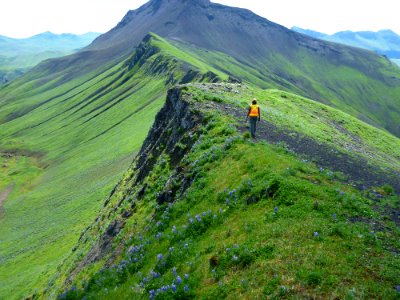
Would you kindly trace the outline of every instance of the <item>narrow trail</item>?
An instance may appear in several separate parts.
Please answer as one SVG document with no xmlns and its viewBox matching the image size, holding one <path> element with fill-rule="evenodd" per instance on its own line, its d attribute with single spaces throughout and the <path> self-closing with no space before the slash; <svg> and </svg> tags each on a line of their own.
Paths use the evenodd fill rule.
<svg viewBox="0 0 400 300">
<path fill-rule="evenodd" d="M 0 217 L 4 214 L 4 210 L 3 205 L 5 202 L 7 198 L 11 192 L 13 188 L 13 186 L 12 185 L 8 185 L 4 190 L 0 192 Z"/>
<path fill-rule="evenodd" d="M 355 155 L 351 155 L 343 150 L 328 145 L 317 141 L 307 136 L 301 134 L 297 132 L 279 128 L 268 121 L 268 115 L 265 119 L 258 123 L 257 134 L 254 142 L 265 141 L 272 144 L 283 144 L 290 151 L 295 153 L 304 159 L 316 163 L 319 167 L 342 173 L 348 176 L 348 182 L 360 189 L 382 186 L 386 184 L 390 185 L 395 189 L 397 193 L 400 193 L 400 184 L 399 175 L 388 171 L 383 170 L 376 166 L 370 165 L 365 158 Z M 234 116 L 239 124 L 238 128 L 241 133 L 248 132 L 248 127 L 245 121 L 247 111 L 242 108 L 226 104 L 217 104 L 224 113 Z"/>
</svg>

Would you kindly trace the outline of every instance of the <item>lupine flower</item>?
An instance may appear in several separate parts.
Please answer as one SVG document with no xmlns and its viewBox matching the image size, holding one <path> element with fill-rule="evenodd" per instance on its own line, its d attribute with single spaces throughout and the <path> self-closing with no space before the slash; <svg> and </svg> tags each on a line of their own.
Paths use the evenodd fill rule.
<svg viewBox="0 0 400 300">
<path fill-rule="evenodd" d="M 226 248 L 226 252 L 229 252 L 230 248 Z"/>
<path fill-rule="evenodd" d="M 182 280 L 180 276 L 177 276 L 175 280 L 175 283 L 179 285 L 180 284 L 182 283 Z"/>
<path fill-rule="evenodd" d="M 336 213 L 335 212 L 334 214 L 333 212 L 332 217 L 335 221 L 337 217 Z"/>
<path fill-rule="evenodd" d="M 196 215 L 195 217 L 199 223 L 200 221 L 201 223 L 201 216 L 200 215 Z"/>
<path fill-rule="evenodd" d="M 169 290 L 169 285 L 165 285 L 167 286 L 164 286 L 160 289 L 165 292 Z"/>
<path fill-rule="evenodd" d="M 277 213 L 278 211 L 278 207 L 274 207 L 274 213 Z"/>
<path fill-rule="evenodd" d="M 252 185 L 252 183 L 250 179 L 248 181 L 248 186 L 251 187 Z"/>
<path fill-rule="evenodd" d="M 234 261 L 237 261 L 238 260 L 238 256 L 234 255 L 233 258 Z"/>
<path fill-rule="evenodd" d="M 189 245 L 186 243 L 184 246 L 185 249 L 188 249 Z"/>
<path fill-rule="evenodd" d="M 188 292 L 189 290 L 189 289 L 188 285 L 185 285 L 184 290 L 184 292 Z"/>
<path fill-rule="evenodd" d="M 175 233 L 177 229 L 175 225 L 174 225 L 172 229 L 172 233 Z"/>
<path fill-rule="evenodd" d="M 226 204 L 229 205 L 230 203 L 228 197 L 226 200 Z"/>
<path fill-rule="evenodd" d="M 219 210 L 220 215 L 221 214 L 223 213 L 223 209 L 221 207 Z"/>
<path fill-rule="evenodd" d="M 157 260 L 160 261 L 161 261 L 163 257 L 162 254 L 158 254 L 157 256 Z"/>
<path fill-rule="evenodd" d="M 174 292 L 176 292 L 176 286 L 173 282 L 171 285 L 171 290 Z"/>
<path fill-rule="evenodd" d="M 234 248 L 237 248 L 235 249 L 239 248 L 238 244 L 236 244 L 235 243 Z"/>
<path fill-rule="evenodd" d="M 189 277 L 188 273 L 187 275 L 186 273 L 184 276 L 185 279 L 188 279 Z"/>
<path fill-rule="evenodd" d="M 177 276 L 177 271 L 176 267 L 173 267 L 172 271 L 173 271 L 174 276 Z"/>
<path fill-rule="evenodd" d="M 319 233 L 317 232 L 318 231 L 314 232 L 313 236 L 315 237 L 319 237 Z"/>
<path fill-rule="evenodd" d="M 174 251 L 174 247 L 170 247 L 169 250 L 169 252 L 173 252 Z"/>
<path fill-rule="evenodd" d="M 189 220 L 190 225 L 191 224 L 195 221 L 191 218 Z"/>
</svg>

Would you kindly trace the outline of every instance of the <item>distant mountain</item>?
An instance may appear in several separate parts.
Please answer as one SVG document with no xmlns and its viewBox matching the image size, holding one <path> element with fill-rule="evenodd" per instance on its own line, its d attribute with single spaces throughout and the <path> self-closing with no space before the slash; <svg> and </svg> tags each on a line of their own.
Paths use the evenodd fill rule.
<svg viewBox="0 0 400 300">
<path fill-rule="evenodd" d="M 18 39 L 0 36 L 0 85 L 8 82 L 22 75 L 29 69 L 45 59 L 54 58 L 71 54 L 91 43 L 101 33 L 94 33 L 92 32 L 81 35 L 69 34 L 54 34 L 50 32 L 45 32 L 28 38 Z"/>
<path fill-rule="evenodd" d="M 308 29 L 304 29 L 297 27 L 291 27 L 294 31 L 305 34 L 312 37 L 334 42 L 370 50 L 374 51 L 379 54 L 384 55 L 396 62 L 400 62 L 400 36 L 391 30 L 382 30 L 377 32 L 369 31 L 362 31 L 358 32 L 348 31 L 343 31 L 330 35 Z"/>
</svg>

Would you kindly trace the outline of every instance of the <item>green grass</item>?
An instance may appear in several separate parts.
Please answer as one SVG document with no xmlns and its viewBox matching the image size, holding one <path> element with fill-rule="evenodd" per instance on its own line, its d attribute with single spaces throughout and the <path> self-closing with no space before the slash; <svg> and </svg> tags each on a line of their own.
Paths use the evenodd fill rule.
<svg viewBox="0 0 400 300">
<path fill-rule="evenodd" d="M 122 79 L 117 78 L 123 71 L 119 65 L 88 81 L 75 81 L 63 86 L 37 93 L 30 91 L 26 97 L 7 106 L 3 106 L 3 112 L 17 111 L 26 107 L 56 96 L 53 100 L 16 119 L 1 125 L 1 148 L 6 151 L 15 149 L 33 151 L 43 153 L 39 163 L 45 167 L 41 175 L 27 193 L 15 191 L 4 205 L 5 213 L 0 220 L 0 234 L 2 242 L 0 252 L 4 259 L 1 266 L 1 297 L 18 299 L 32 290 L 45 284 L 63 258 L 75 244 L 80 233 L 95 217 L 105 198 L 132 160 L 135 153 L 139 150 L 156 113 L 163 104 L 165 97 L 165 78 L 150 77 L 142 72 L 124 75 L 130 80 L 124 85 L 119 85 Z M 96 92 L 108 83 L 110 91 L 96 100 Z M 5 181 L 13 183 L 24 178 L 6 177 Z M 91 118 L 101 112 L 98 117 Z"/>
<path fill-rule="evenodd" d="M 86 242 L 80 243 L 76 255 L 80 257 L 107 227 L 111 220 L 119 219 L 122 211 L 130 209 L 133 201 L 136 205 L 134 213 L 113 243 L 118 254 L 113 267 L 103 269 L 101 262 L 83 269 L 75 278 L 66 297 L 92 299 L 143 299 L 164 286 L 169 285 L 168 291 L 157 293 L 156 299 L 207 299 L 304 298 L 308 297 L 327 298 L 375 298 L 396 299 L 394 287 L 400 275 L 398 270 L 399 258 L 391 253 L 391 249 L 399 249 L 399 228 L 373 208 L 374 201 L 368 195 L 320 171 L 314 164 L 304 161 L 279 146 L 252 142 L 241 137 L 234 129 L 235 120 L 211 110 L 206 113 L 205 122 L 191 134 L 199 137 L 195 145 L 180 164 L 184 178 L 195 178 L 186 193 L 170 204 L 157 205 L 156 198 L 168 185 L 179 188 L 183 182 L 173 180 L 176 168 L 170 164 L 168 152 L 160 156 L 150 174 L 136 186 L 133 167 L 127 172 L 109 204 L 85 235 Z M 383 202 L 398 206 L 399 196 L 388 195 Z M 374 220 L 375 224 L 385 224 L 390 230 L 378 230 L 369 222 L 361 220 Z M 136 193 L 146 184 L 145 195 L 139 200 Z M 177 291 L 171 291 L 173 283 Z"/>
<path fill-rule="evenodd" d="M 351 137 L 353 133 L 362 139 L 365 145 L 361 154 L 373 162 L 398 169 L 399 141 L 395 137 L 364 124 L 340 112 L 293 94 L 274 89 L 262 90 L 257 85 L 265 88 L 280 87 L 302 94 L 302 90 L 271 72 L 253 68 L 221 53 L 192 49 L 187 45 L 171 43 L 153 34 L 151 45 L 159 47 L 162 51 L 147 59 L 143 66 L 130 69 L 124 62 L 115 65 L 101 66 L 95 71 L 67 81 L 63 72 L 55 74 L 49 79 L 47 73 L 32 73 L 0 90 L 0 152 L 14 151 L 18 154 L 6 169 L 21 169 L 20 174 L 2 173 L 0 188 L 15 184 L 12 194 L 4 205 L 5 213 L 0 219 L 0 255 L 3 259 L 0 268 L 0 298 L 17 299 L 33 293 L 35 288 L 40 292 L 48 285 L 51 296 L 69 275 L 68 271 L 76 265 L 99 234 L 107 228 L 109 221 L 105 216 L 109 209 L 101 210 L 106 197 L 124 173 L 139 150 L 156 114 L 164 103 L 168 87 L 166 83 L 172 71 L 177 82 L 185 75 L 184 65 L 203 73 L 210 70 L 225 80 L 229 74 L 249 81 L 249 89 L 244 85 L 236 91 L 206 94 L 208 100 L 231 103 L 243 107 L 254 94 L 260 99 L 263 111 L 273 123 L 280 127 L 294 130 L 335 147 L 345 148 L 352 143 Z M 355 190 L 326 178 L 312 166 L 304 165 L 281 148 L 263 144 L 257 146 L 240 139 L 233 149 L 215 153 L 215 162 L 204 162 L 200 170 L 204 176 L 198 180 L 190 190 L 192 196 L 182 199 L 173 210 L 177 224 L 187 224 L 186 213 L 196 214 L 211 209 L 215 212 L 221 207 L 228 212 L 200 237 L 193 236 L 188 242 L 202 250 L 200 257 L 191 249 L 185 257 L 195 264 L 191 267 L 176 259 L 180 272 L 193 272 L 190 289 L 215 298 L 219 295 L 234 295 L 238 291 L 251 298 L 253 288 L 243 291 L 238 287 L 243 271 L 226 261 L 227 274 L 221 274 L 228 285 L 220 287 L 209 276 L 207 265 L 210 254 L 222 255 L 224 247 L 235 242 L 229 235 L 237 236 L 237 242 L 256 251 L 258 245 L 246 240 L 239 231 L 225 234 L 221 226 L 247 226 L 240 217 L 249 215 L 250 227 L 265 226 L 265 230 L 271 230 L 273 221 L 255 221 L 275 206 L 266 199 L 254 205 L 228 208 L 218 198 L 223 188 L 239 188 L 243 180 L 273 180 L 271 173 L 287 177 L 287 168 L 293 165 L 310 173 L 307 177 L 297 170 L 286 188 L 305 198 L 299 200 L 298 212 L 303 214 L 301 206 L 318 199 L 331 209 L 330 195 L 339 188 L 359 197 L 364 209 L 366 199 Z M 150 217 L 155 208 L 154 193 L 162 190 L 172 171 L 160 161 L 160 165 L 147 180 L 151 187 L 144 201 L 138 204 L 136 221 L 139 225 L 135 228 L 133 219 L 128 220 L 127 230 L 118 238 L 130 244 L 138 242 L 129 238 L 130 234 L 136 235 L 146 224 L 154 224 Z M 192 153 L 193 162 L 209 150 L 212 144 L 224 143 L 227 135 L 233 134 L 231 127 L 225 128 L 217 119 L 215 127 L 211 126 L 201 149 Z M 274 277 L 267 279 L 272 282 L 268 287 L 260 286 L 264 279 L 246 279 L 244 286 L 254 287 L 255 294 L 274 288 L 273 293 L 279 293 L 279 286 L 289 286 L 284 266 L 280 266 L 279 281 Z M 132 276 L 113 292 L 103 295 L 104 290 L 93 289 L 96 298 L 127 295 L 140 296 L 143 291 L 134 285 L 139 279 Z M 320 270 L 306 271 L 294 274 L 295 265 L 286 271 L 298 282 L 308 282 L 313 285 L 322 283 Z M 160 248 L 153 247 L 142 268 L 144 274 L 154 267 L 157 254 L 166 252 L 170 242 L 162 238 Z M 101 225 L 91 227 L 87 235 L 88 239 L 75 252 L 71 252 L 83 230 L 101 213 Z M 99 262 L 76 276 L 76 280 L 87 279 L 101 269 L 103 262 Z M 296 232 L 302 237 L 309 236 L 301 226 L 279 233 L 287 240 L 293 239 Z M 269 168 L 260 167 L 253 159 L 248 170 L 249 156 L 253 151 L 258 152 Z M 346 222 L 344 232 L 367 232 L 365 226 L 358 229 Z M 118 191 L 111 200 L 112 205 L 122 199 L 127 191 Z M 327 220 L 321 217 L 320 225 L 324 234 L 328 229 Z M 258 253 L 250 265 L 265 264 Z M 297 217 L 277 221 L 280 225 L 291 224 Z M 274 240 L 274 254 L 285 247 Z M 346 129 L 346 134 L 331 125 L 336 122 Z M 324 183 L 322 188 L 313 186 L 313 179 Z M 318 246 L 312 238 L 306 243 L 307 247 Z M 344 296 L 351 287 L 347 286 L 337 293 Z M 129 182 L 130 171 L 123 176 L 122 183 Z M 304 219 L 302 226 L 311 225 L 313 219 Z M 234 166 L 234 171 L 224 164 L 224 158 Z M 385 261 L 385 272 L 394 272 Z M 163 232 L 172 231 L 171 224 L 163 228 Z M 222 183 L 219 174 L 229 174 Z M 380 287 L 374 287 L 371 296 L 380 291 Z M 198 97 L 205 100 L 205 94 L 199 91 Z M 144 233 L 152 238 L 157 232 Z M 163 66 L 162 71 L 155 72 L 157 66 Z M 345 211 L 346 216 L 352 213 L 352 208 Z M 199 288 L 196 282 L 204 284 L 205 288 Z M 120 209 L 110 216 L 118 216 Z M 275 274 L 270 269 L 267 276 Z M 254 232 L 254 239 L 261 238 Z M 233 120 L 222 120 L 228 124 Z M 322 88 L 316 83 L 315 89 Z"/>
</svg>

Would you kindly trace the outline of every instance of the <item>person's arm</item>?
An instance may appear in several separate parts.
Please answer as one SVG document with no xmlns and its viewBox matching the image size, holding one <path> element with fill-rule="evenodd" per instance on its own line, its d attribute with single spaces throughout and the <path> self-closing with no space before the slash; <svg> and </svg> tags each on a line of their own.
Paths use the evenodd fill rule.
<svg viewBox="0 0 400 300">
<path fill-rule="evenodd" d="M 249 116 L 251 111 L 251 107 L 250 106 L 247 114 L 246 119 L 247 120 Z"/>
<path fill-rule="evenodd" d="M 261 110 L 259 105 L 258 108 L 258 115 L 259 117 L 258 118 L 259 123 L 261 119 Z"/>
</svg>

